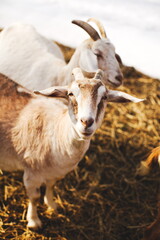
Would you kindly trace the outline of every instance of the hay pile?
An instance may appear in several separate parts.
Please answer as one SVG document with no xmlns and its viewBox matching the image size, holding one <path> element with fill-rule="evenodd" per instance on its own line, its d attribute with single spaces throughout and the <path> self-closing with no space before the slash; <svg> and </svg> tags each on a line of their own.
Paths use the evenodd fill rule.
<svg viewBox="0 0 160 240">
<path fill-rule="evenodd" d="M 137 104 L 133 103 L 121 104 L 110 103 L 107 108 L 102 126 L 96 133 L 92 140 L 90 148 L 83 160 L 80 163 L 76 171 L 70 173 L 62 180 L 57 183 L 54 189 L 55 200 L 59 205 L 58 214 L 45 211 L 47 207 L 40 205 L 39 208 L 40 218 L 42 219 L 44 226 L 42 230 L 38 232 L 33 232 L 27 229 L 25 217 L 28 201 L 22 181 L 22 173 L 4 173 L 0 175 L 0 196 L 1 200 L 0 223 L 0 239 L 22 239 L 79 240 L 137 240 L 142 239 L 145 228 L 155 217 L 157 213 L 157 187 L 160 180 L 159 170 L 155 169 L 148 176 L 142 177 L 136 177 L 136 169 L 141 160 L 144 160 L 152 148 L 158 146 L 159 142 L 159 130 L 160 112 L 159 108 L 160 100 L 160 81 L 152 79 L 138 72 L 133 68 L 123 67 L 124 77 L 125 75 L 124 87 L 118 88 L 141 98 L 146 98 L 146 101 Z M 61 46 L 66 54 L 67 61 L 74 50 Z"/>
</svg>

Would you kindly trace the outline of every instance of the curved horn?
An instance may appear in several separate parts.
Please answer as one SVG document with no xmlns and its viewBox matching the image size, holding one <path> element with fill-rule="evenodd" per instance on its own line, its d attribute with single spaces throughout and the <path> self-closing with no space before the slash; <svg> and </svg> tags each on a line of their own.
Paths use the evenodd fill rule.
<svg viewBox="0 0 160 240">
<path fill-rule="evenodd" d="M 72 71 L 73 76 L 74 74 L 75 80 L 79 80 L 84 78 L 84 76 L 81 69 L 79 68 L 74 68 Z"/>
<path fill-rule="evenodd" d="M 94 75 L 94 79 L 98 79 L 101 80 L 103 76 L 103 71 L 99 69 L 96 71 L 95 77 Z"/>
<path fill-rule="evenodd" d="M 91 21 L 94 22 L 98 27 L 102 37 L 104 38 L 108 38 L 107 37 L 104 27 L 99 20 L 98 20 L 94 18 L 90 18 L 86 21 L 89 22 Z"/>
<path fill-rule="evenodd" d="M 98 33 L 92 26 L 85 22 L 80 20 L 73 20 L 72 23 L 77 25 L 84 29 L 90 36 L 95 42 L 97 40 L 100 39 L 100 37 Z"/>
</svg>

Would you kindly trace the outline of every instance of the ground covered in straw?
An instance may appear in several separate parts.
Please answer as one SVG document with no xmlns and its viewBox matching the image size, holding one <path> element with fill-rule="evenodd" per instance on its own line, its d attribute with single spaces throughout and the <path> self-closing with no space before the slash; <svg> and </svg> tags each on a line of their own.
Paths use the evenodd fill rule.
<svg viewBox="0 0 160 240">
<path fill-rule="evenodd" d="M 143 238 L 143 233 L 145 229 L 154 219 L 157 213 L 157 206 L 158 184 L 160 180 L 159 171 L 154 168 L 149 175 L 144 177 L 136 176 L 136 170 L 141 160 L 144 160 L 152 148 L 159 145 L 160 124 L 160 83 L 157 79 L 152 79 L 138 72 L 134 68 L 128 67 L 123 67 L 124 76 L 125 76 L 124 86 L 119 89 L 127 92 L 141 98 L 146 98 L 146 101 L 137 104 L 133 103 L 118 104 L 112 103 L 108 104 L 102 126 L 96 133 L 92 140 L 90 148 L 84 158 L 80 163 L 76 171 L 70 173 L 62 180 L 57 183 L 54 189 L 54 193 L 55 201 L 59 204 L 58 213 L 48 212 L 45 206 L 39 204 L 39 209 L 40 217 L 44 225 L 42 229 L 37 232 L 33 232 L 26 228 L 26 221 L 25 219 L 28 200 L 22 181 L 23 173 L 7 173 L 5 172 L 0 174 L 0 201 L 1 205 L 0 216 L 0 239 L 26 239 L 81 240 L 139 240 Z M 62 48 L 65 50 L 66 60 L 68 60 L 73 51 L 69 48 Z"/>
</svg>

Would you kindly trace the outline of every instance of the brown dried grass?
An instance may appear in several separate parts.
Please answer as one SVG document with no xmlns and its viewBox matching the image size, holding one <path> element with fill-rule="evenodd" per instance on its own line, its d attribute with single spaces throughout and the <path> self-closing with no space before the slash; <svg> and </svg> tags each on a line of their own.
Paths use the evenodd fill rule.
<svg viewBox="0 0 160 240">
<path fill-rule="evenodd" d="M 84 158 L 80 163 L 76 171 L 70 173 L 62 180 L 57 183 L 54 189 L 55 200 L 59 205 L 58 214 L 51 212 L 47 212 L 46 207 L 41 205 L 39 207 L 40 217 L 44 225 L 41 231 L 37 232 L 33 232 L 27 229 L 25 217 L 28 201 L 22 181 L 22 173 L 0 173 L 0 186 L 1 190 L 0 195 L 1 200 L 0 223 L 0 239 L 25 239 L 29 240 L 36 239 L 71 240 L 137 240 L 142 239 L 145 227 L 155 218 L 157 211 L 157 188 L 160 178 L 158 169 L 152 171 L 148 176 L 142 177 L 136 177 L 136 169 L 142 159 L 143 161 L 152 148 L 158 146 L 159 142 L 159 133 L 160 113 L 159 109 L 160 99 L 160 81 L 150 78 L 130 67 L 123 67 L 125 79 L 124 86 L 119 88 L 141 98 L 146 98 L 146 101 L 139 103 L 118 104 L 112 103 L 108 105 L 103 123 L 101 127 L 96 133 L 92 140 L 90 148 Z M 65 52 L 66 60 L 68 61 L 74 50 L 60 45 Z"/>
</svg>

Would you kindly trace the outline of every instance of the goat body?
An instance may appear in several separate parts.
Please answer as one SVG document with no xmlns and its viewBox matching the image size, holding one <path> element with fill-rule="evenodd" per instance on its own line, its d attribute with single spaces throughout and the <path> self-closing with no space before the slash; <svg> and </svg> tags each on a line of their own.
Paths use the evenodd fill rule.
<svg viewBox="0 0 160 240">
<path fill-rule="evenodd" d="M 38 33 L 33 26 L 25 24 L 16 23 L 3 30 L 0 34 L 0 72 L 6 75 L 10 78 L 29 89 L 33 90 L 41 88 L 42 89 L 55 85 L 55 80 L 62 68 L 66 65 L 64 59 L 62 52 L 56 44 L 50 41 Z"/>
<path fill-rule="evenodd" d="M 24 170 L 24 183 L 31 202 L 40 197 L 40 193 L 35 189 L 39 189 L 42 184 L 48 185 L 49 190 L 47 189 L 46 194 L 51 192 L 51 188 L 56 180 L 61 178 L 67 173 L 76 167 L 78 163 L 81 159 L 89 146 L 89 140 L 80 140 L 73 128 L 69 119 L 67 106 L 61 100 L 54 98 L 48 98 L 41 96 L 35 96 L 31 94 L 23 92 L 18 92 L 18 85 L 0 73 L 1 93 L 0 104 L 1 108 L 0 115 L 0 169 L 7 171 Z M 27 216 L 28 222 L 28 226 L 34 228 L 40 227 L 41 223 L 37 215 L 36 210 L 30 210 L 29 206 Z M 49 201 L 46 196 L 46 203 L 53 208 L 55 208 L 55 204 L 51 201 L 49 196 Z M 52 183 L 50 187 L 50 182 Z"/>
</svg>

